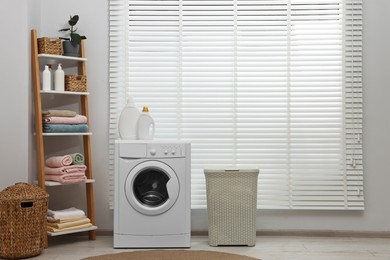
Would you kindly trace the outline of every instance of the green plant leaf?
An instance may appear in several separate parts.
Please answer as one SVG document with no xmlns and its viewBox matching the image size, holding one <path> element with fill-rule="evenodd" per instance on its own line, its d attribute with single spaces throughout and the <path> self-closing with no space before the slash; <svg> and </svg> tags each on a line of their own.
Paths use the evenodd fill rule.
<svg viewBox="0 0 390 260">
<path fill-rule="evenodd" d="M 63 32 L 68 31 L 71 29 L 69 28 L 65 28 L 58 31 L 62 32 L 63 30 Z"/>
<path fill-rule="evenodd" d="M 79 34 L 75 33 L 71 33 L 70 35 L 71 39 L 72 42 L 76 44 L 80 44 L 80 43 L 82 39 L 82 38 Z"/>
<path fill-rule="evenodd" d="M 70 26 L 72 26 L 76 25 L 79 19 L 79 16 L 78 15 L 74 15 L 73 18 L 72 16 L 68 22 Z"/>
</svg>

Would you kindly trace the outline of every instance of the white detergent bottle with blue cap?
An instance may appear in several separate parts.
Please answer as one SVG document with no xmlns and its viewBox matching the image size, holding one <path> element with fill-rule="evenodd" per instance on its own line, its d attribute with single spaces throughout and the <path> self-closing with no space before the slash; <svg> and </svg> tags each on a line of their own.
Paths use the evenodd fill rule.
<svg viewBox="0 0 390 260">
<path fill-rule="evenodd" d="M 136 107 L 132 97 L 129 96 L 127 100 L 127 104 L 122 111 L 120 115 L 118 127 L 119 131 L 120 138 L 122 139 L 133 140 L 137 139 L 137 130 L 138 120 L 140 116 L 140 112 L 139 111 Z"/>
<path fill-rule="evenodd" d="M 149 110 L 147 106 L 144 106 L 141 114 L 138 120 L 138 139 L 141 140 L 148 140 L 153 139 L 155 130 L 155 126 L 154 121 L 150 114 L 149 115 Z"/>
</svg>

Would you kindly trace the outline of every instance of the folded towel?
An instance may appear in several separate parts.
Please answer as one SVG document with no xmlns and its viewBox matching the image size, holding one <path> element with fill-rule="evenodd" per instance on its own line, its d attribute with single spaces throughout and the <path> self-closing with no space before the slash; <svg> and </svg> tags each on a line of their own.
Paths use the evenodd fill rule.
<svg viewBox="0 0 390 260">
<path fill-rule="evenodd" d="M 45 116 L 42 118 L 42 122 L 44 123 L 51 124 L 86 124 L 87 122 L 87 117 L 83 115 L 77 115 L 73 117 L 67 117 L 49 116 Z"/>
<path fill-rule="evenodd" d="M 85 218 L 80 219 L 80 220 L 68 222 L 66 223 L 47 223 L 47 226 L 50 227 L 58 229 L 68 228 L 69 227 L 78 226 L 83 224 L 87 224 L 90 223 L 90 219 L 85 217 Z"/>
<path fill-rule="evenodd" d="M 72 153 L 74 154 L 70 154 L 70 155 L 72 159 L 72 164 L 77 165 L 83 165 L 84 163 L 84 156 L 80 153 Z"/>
<path fill-rule="evenodd" d="M 42 115 L 47 117 L 49 116 L 66 117 L 73 117 L 77 115 L 77 113 L 73 111 L 67 110 L 44 110 L 46 111 L 42 111 Z"/>
<path fill-rule="evenodd" d="M 76 226 L 69 227 L 65 228 L 58 229 L 51 227 L 47 226 L 47 231 L 55 233 L 58 232 L 66 231 L 71 230 L 86 228 L 93 226 L 91 223 L 87 223 L 89 224 L 84 224 Z"/>
<path fill-rule="evenodd" d="M 50 216 L 47 216 L 47 222 L 52 223 L 60 223 L 58 224 L 72 222 L 82 220 L 88 217 L 85 216 L 81 217 L 74 217 L 68 218 L 56 219 Z"/>
<path fill-rule="evenodd" d="M 88 125 L 86 124 L 43 124 L 43 132 L 46 133 L 81 133 L 88 132 Z"/>
<path fill-rule="evenodd" d="M 85 212 L 83 210 L 75 208 L 76 207 L 72 207 L 70 208 L 59 210 L 52 210 L 48 209 L 47 214 L 47 215 L 56 219 L 74 218 L 79 217 L 83 217 L 85 216 Z"/>
<path fill-rule="evenodd" d="M 65 184 L 72 184 L 84 182 L 86 179 L 86 177 L 84 171 L 82 172 L 73 173 L 57 175 L 58 174 L 46 174 L 45 176 L 45 180 L 48 181 L 53 181 Z"/>
<path fill-rule="evenodd" d="M 50 167 L 59 167 L 71 165 L 73 161 L 71 155 L 65 155 L 63 156 L 53 156 L 46 159 L 46 165 Z"/>
<path fill-rule="evenodd" d="M 46 166 L 45 165 L 44 171 L 46 175 L 51 174 L 56 175 L 60 175 L 74 173 L 80 173 L 80 172 L 84 173 L 87 168 L 85 165 L 67 165 L 69 166 L 58 167 L 54 168 Z"/>
</svg>

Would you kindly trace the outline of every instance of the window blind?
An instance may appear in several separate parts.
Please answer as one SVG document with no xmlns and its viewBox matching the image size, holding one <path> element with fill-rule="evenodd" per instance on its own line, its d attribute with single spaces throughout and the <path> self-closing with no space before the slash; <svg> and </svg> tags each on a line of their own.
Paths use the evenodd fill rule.
<svg viewBox="0 0 390 260">
<path fill-rule="evenodd" d="M 203 168 L 259 168 L 258 208 L 281 209 L 364 209 L 361 140 L 362 126 L 361 41 L 361 0 L 186 0 L 166 1 L 144 0 L 110 0 L 110 7 L 110 151 L 117 136 L 117 119 L 125 99 L 125 92 L 133 97 L 138 106 L 148 105 L 156 124 L 156 139 L 187 140 L 192 143 L 192 208 L 202 208 L 206 206 L 205 182 Z M 113 175 L 112 163 L 109 174 Z"/>
<path fill-rule="evenodd" d="M 109 208 L 113 210 L 114 188 L 114 177 L 115 173 L 114 164 L 115 139 L 119 138 L 118 131 L 118 121 L 120 113 L 126 103 L 126 92 L 128 70 L 127 61 L 128 57 L 127 52 L 128 47 L 127 44 L 128 8 L 127 0 L 110 0 L 109 3 L 109 86 L 110 104 L 109 111 L 110 115 L 109 120 L 109 165 L 108 169 L 109 181 L 108 185 L 109 193 Z"/>
</svg>

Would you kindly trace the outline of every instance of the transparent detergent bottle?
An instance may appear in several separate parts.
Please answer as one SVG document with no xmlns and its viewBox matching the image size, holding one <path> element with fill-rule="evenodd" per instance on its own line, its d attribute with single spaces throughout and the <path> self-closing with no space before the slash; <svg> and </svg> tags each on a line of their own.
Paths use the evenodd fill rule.
<svg viewBox="0 0 390 260">
<path fill-rule="evenodd" d="M 133 140 L 137 139 L 137 128 L 138 120 L 140 116 L 140 112 L 139 111 L 135 106 L 135 104 L 132 98 L 133 97 L 128 97 L 127 104 L 122 111 L 120 115 L 118 127 L 121 139 L 126 139 Z"/>
<path fill-rule="evenodd" d="M 144 106 L 141 114 L 138 120 L 138 139 L 143 140 L 148 140 L 153 139 L 155 130 L 155 126 L 154 121 L 150 114 L 149 115 L 149 110 L 147 106 Z"/>
</svg>

